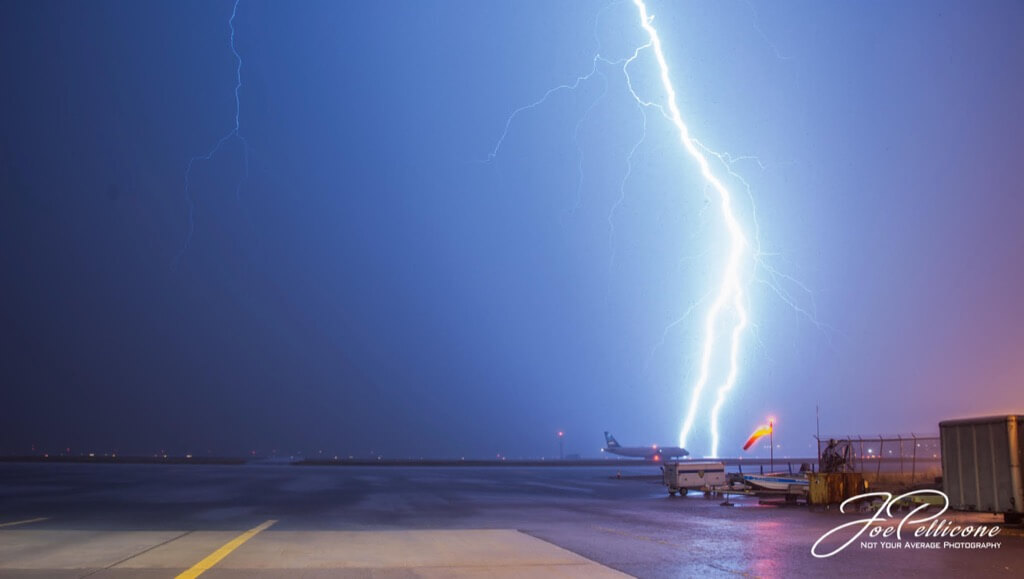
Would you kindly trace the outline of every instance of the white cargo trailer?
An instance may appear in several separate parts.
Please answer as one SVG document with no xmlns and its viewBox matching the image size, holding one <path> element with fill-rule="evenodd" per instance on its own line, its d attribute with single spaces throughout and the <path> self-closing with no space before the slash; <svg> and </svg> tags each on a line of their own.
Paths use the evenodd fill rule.
<svg viewBox="0 0 1024 579">
<path fill-rule="evenodd" d="M 663 482 L 667 487 L 670 495 L 680 494 L 685 495 L 687 490 L 697 490 L 710 491 L 726 486 L 728 482 L 724 462 L 703 462 L 681 461 L 679 462 L 668 462 L 663 465 Z"/>
<path fill-rule="evenodd" d="M 948 495 L 951 509 L 1004 514 L 1007 523 L 1020 523 L 1024 513 L 1024 416 L 1010 415 L 945 421 L 939 424 L 940 429 L 944 493 Z"/>
</svg>

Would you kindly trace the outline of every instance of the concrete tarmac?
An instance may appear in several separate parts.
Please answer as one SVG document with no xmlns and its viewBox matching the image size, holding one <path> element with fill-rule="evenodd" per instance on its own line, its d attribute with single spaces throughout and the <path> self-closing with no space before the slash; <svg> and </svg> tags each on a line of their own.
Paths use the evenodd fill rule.
<svg viewBox="0 0 1024 579">
<path fill-rule="evenodd" d="M 856 542 L 830 559 L 812 558 L 810 545 L 833 527 L 865 517 L 797 507 L 761 506 L 755 497 L 733 498 L 734 508 L 692 493 L 686 498 L 670 498 L 656 478 L 657 467 L 595 467 L 487 468 L 377 467 L 0 464 L 0 577 L 174 577 L 206 562 L 194 577 L 577 577 L 631 575 L 642 577 L 743 576 L 784 577 L 825 576 L 1020 576 L 1024 571 L 1024 535 L 1019 528 L 1001 527 L 998 549 L 947 548 L 922 550 L 868 548 Z M 992 515 L 948 515 L 958 522 L 994 525 L 1002 520 Z"/>
</svg>

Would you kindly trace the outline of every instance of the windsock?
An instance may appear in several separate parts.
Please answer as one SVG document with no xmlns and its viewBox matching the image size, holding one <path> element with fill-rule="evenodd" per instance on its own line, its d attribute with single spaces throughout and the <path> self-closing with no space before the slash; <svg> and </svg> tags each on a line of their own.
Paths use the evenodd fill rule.
<svg viewBox="0 0 1024 579">
<path fill-rule="evenodd" d="M 762 437 L 771 433 L 773 424 L 761 425 L 754 431 L 743 446 L 744 451 L 748 450 L 756 441 Z"/>
</svg>

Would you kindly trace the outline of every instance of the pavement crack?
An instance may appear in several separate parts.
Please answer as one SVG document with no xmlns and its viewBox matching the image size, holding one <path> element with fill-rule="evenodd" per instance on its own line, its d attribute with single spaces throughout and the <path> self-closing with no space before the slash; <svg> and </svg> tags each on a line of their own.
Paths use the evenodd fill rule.
<svg viewBox="0 0 1024 579">
<path fill-rule="evenodd" d="M 94 569 L 80 577 L 82 579 L 103 571 L 108 570 L 119 565 L 144 554 L 158 548 L 177 540 L 194 532 L 194 530 L 189 530 L 149 547 L 122 559 L 112 563 L 105 567 Z"/>
</svg>

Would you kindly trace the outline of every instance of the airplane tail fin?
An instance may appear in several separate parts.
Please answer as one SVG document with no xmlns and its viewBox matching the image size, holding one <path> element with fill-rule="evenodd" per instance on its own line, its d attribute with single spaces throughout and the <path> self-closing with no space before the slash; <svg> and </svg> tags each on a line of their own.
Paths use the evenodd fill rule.
<svg viewBox="0 0 1024 579">
<path fill-rule="evenodd" d="M 608 431 L 604 431 L 607 447 L 612 448 L 620 447 L 620 445 L 614 437 Z"/>
</svg>

